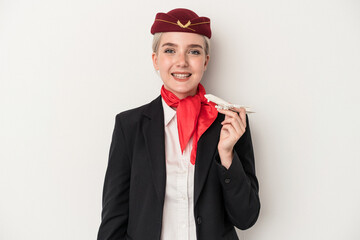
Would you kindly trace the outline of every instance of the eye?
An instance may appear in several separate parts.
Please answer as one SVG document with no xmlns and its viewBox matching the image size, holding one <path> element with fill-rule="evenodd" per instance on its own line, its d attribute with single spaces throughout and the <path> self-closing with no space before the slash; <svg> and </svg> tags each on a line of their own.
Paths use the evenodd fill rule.
<svg viewBox="0 0 360 240">
<path fill-rule="evenodd" d="M 174 49 L 166 49 L 165 48 L 164 53 L 175 53 Z"/>
<path fill-rule="evenodd" d="M 190 50 L 189 53 L 192 54 L 196 55 L 200 55 L 202 53 L 198 50 Z"/>
</svg>

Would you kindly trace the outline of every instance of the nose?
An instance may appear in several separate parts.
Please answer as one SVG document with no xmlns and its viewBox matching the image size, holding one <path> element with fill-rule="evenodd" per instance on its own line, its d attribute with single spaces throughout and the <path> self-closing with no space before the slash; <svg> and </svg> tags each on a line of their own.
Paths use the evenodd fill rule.
<svg viewBox="0 0 360 240">
<path fill-rule="evenodd" d="M 179 53 L 177 57 L 177 66 L 180 67 L 187 67 L 188 65 L 188 61 L 187 54 L 185 53 Z"/>
</svg>

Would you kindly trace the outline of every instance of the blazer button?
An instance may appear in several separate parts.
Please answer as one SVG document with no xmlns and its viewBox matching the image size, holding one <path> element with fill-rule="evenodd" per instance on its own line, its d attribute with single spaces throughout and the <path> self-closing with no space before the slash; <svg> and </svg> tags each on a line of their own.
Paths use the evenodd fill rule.
<svg viewBox="0 0 360 240">
<path fill-rule="evenodd" d="M 231 182 L 231 179 L 227 178 L 226 177 L 225 182 L 227 184 Z"/>
<path fill-rule="evenodd" d="M 197 217 L 197 224 L 201 225 L 200 224 L 202 223 L 202 221 L 201 217 Z"/>
</svg>

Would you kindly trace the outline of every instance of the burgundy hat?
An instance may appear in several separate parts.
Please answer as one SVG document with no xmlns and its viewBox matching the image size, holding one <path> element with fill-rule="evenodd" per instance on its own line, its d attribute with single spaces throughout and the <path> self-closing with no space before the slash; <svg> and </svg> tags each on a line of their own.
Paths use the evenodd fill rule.
<svg viewBox="0 0 360 240">
<path fill-rule="evenodd" d="M 154 34 L 160 32 L 186 32 L 195 33 L 207 36 L 209 39 L 211 38 L 210 19 L 206 17 L 200 17 L 194 12 L 190 10 L 182 8 L 179 8 L 172 10 L 167 13 L 157 13 L 153 24 L 151 28 L 151 33 Z"/>
</svg>

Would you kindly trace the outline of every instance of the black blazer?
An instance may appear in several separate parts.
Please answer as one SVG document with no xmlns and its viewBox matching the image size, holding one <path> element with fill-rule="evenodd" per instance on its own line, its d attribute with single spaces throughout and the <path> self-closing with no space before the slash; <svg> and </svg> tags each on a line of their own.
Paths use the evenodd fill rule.
<svg viewBox="0 0 360 240">
<path fill-rule="evenodd" d="M 104 182 L 102 220 L 98 234 L 98 240 L 118 240 L 122 239 L 141 240 L 159 240 L 161 235 L 163 208 L 165 192 L 166 176 L 164 132 L 164 120 L 161 95 L 153 101 L 141 107 L 124 112 L 117 115 L 110 150 L 108 165 Z M 234 148 L 234 159 L 229 169 L 224 168 L 220 163 L 217 147 L 221 125 L 224 115 L 218 114 L 217 118 L 199 140 L 195 168 L 194 191 L 194 213 L 196 224 L 197 240 L 238 239 L 234 227 L 241 229 L 246 229 L 250 227 L 256 222 L 260 208 L 258 193 L 258 183 L 255 173 L 254 157 L 248 118 L 246 131 L 236 144 Z"/>
</svg>

